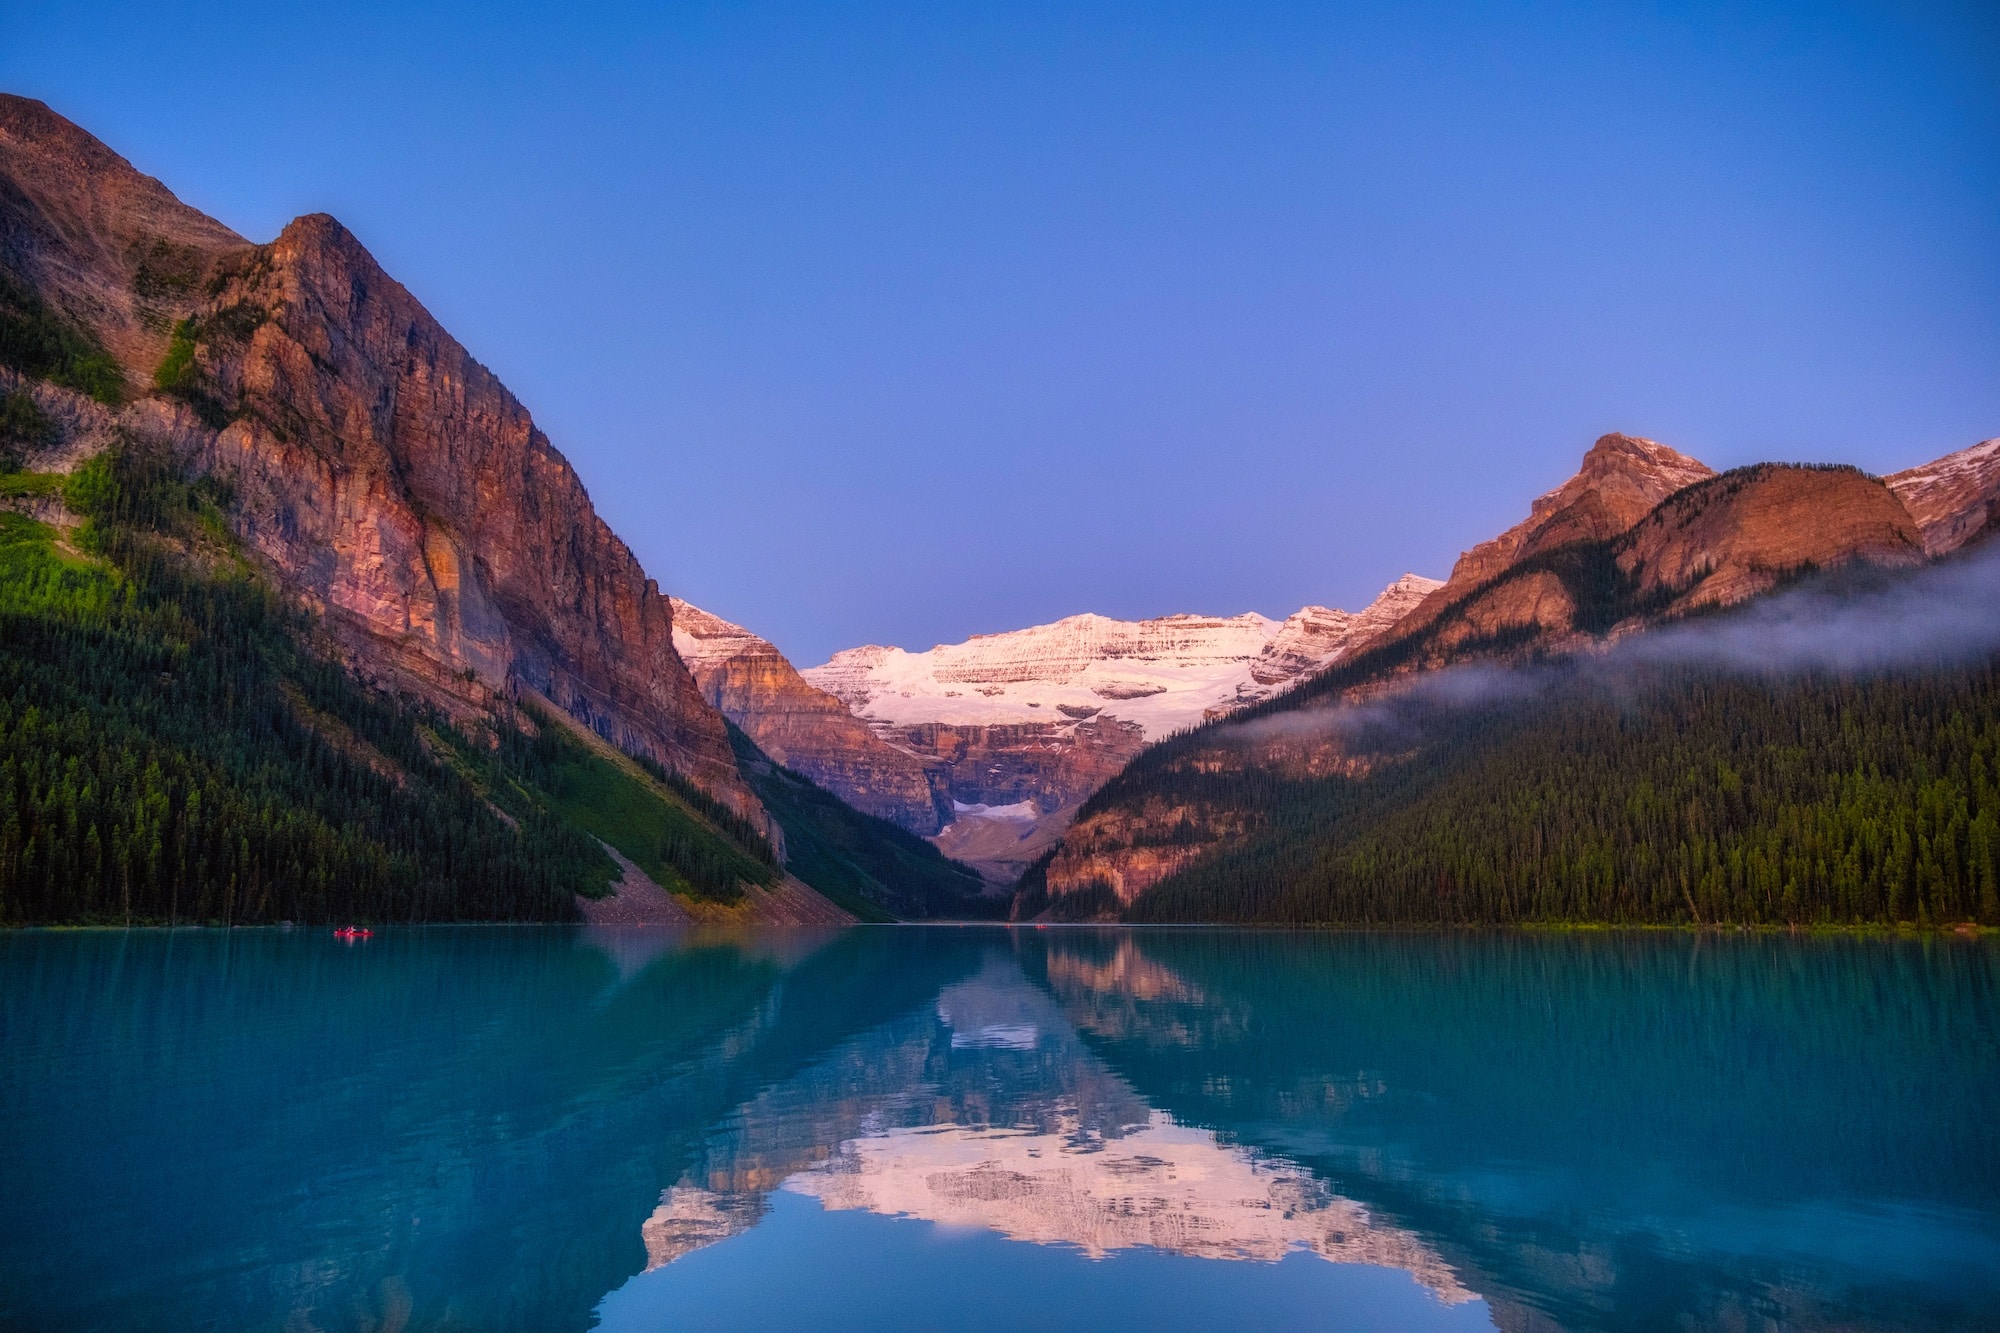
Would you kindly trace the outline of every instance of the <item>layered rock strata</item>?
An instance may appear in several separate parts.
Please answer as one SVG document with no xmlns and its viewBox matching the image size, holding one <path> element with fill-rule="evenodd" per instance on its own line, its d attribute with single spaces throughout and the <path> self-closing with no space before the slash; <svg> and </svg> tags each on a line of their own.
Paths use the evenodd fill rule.
<svg viewBox="0 0 2000 1333">
<path fill-rule="evenodd" d="M 923 835 L 936 834 L 943 824 L 923 760 L 884 741 L 837 699 L 808 683 L 774 645 L 740 626 L 674 598 L 674 645 L 709 703 L 746 732 L 767 755 L 840 796 L 856 808 Z"/>
<path fill-rule="evenodd" d="M 2000 524 L 2000 438 L 1990 439 L 1924 465 L 1892 474 L 1884 479 L 1919 527 L 1926 553 L 1935 556 L 1948 553 Z"/>
</svg>

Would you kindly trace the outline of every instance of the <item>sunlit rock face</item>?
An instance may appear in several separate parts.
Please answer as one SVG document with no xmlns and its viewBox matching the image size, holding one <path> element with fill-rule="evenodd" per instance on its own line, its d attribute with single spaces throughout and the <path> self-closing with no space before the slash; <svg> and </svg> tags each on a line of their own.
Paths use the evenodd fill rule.
<svg viewBox="0 0 2000 1333">
<path fill-rule="evenodd" d="M 675 597 L 673 641 L 707 701 L 738 726 L 771 758 L 841 796 L 854 807 L 926 836 L 943 826 L 923 760 L 883 740 L 837 699 L 808 683 L 774 645 L 744 628 Z"/>
<path fill-rule="evenodd" d="M 1854 468 L 1764 465 L 1741 469 L 1687 488 L 1660 505 L 1624 535 L 1617 554 L 1618 568 L 1634 581 L 1638 595 L 1663 601 L 1667 614 L 1740 602 L 1776 587 L 1792 571 L 1860 562 L 1890 569 L 1921 564 L 1926 556 L 1920 527 L 1890 487 Z"/>
<path fill-rule="evenodd" d="M 1885 483 L 1897 495 L 1921 531 L 1924 550 L 1931 556 L 1946 554 L 1991 530 L 2000 519 L 2000 438 L 1991 439 L 1923 465 L 1886 476 Z"/>
<path fill-rule="evenodd" d="M 460 720 L 502 720 L 516 695 L 532 692 L 552 701 L 617 745 L 689 777 L 753 820 L 763 812 L 737 773 L 724 727 L 673 650 L 670 603 L 595 510 L 579 477 L 518 400 L 335 220 L 320 213 L 294 219 L 269 245 L 254 245 L 188 206 L 91 136 L 37 102 L 0 94 L 0 275 L 95 335 L 117 360 L 133 399 L 116 411 L 54 386 L 36 386 L 81 450 L 127 436 L 167 447 L 233 485 L 235 533 L 278 585 L 321 616 L 354 670 L 400 693 L 416 694 Z M 185 360 L 174 392 L 147 392 L 175 337 Z"/>
<path fill-rule="evenodd" d="M 1585 455 L 1578 472 L 1560 486 L 1534 499 L 1528 519 L 1461 554 L 1446 582 L 1404 623 L 1404 633 L 1429 623 L 1441 609 L 1463 599 L 1481 585 L 1532 557 L 1578 542 L 1606 540 L 1627 531 L 1669 495 L 1716 474 L 1705 464 L 1656 441 L 1614 433 L 1600 437 Z"/>
</svg>

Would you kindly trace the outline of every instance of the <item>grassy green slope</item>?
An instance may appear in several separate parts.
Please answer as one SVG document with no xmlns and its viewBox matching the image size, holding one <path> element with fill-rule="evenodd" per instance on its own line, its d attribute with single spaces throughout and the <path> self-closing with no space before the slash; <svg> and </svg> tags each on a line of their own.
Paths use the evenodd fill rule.
<svg viewBox="0 0 2000 1333">
<path fill-rule="evenodd" d="M 314 626 L 248 568 L 227 537 L 226 490 L 184 477 L 159 454 L 133 447 L 95 459 L 64 480 L 0 477 L 0 495 L 61 493 L 84 522 L 67 536 L 21 513 L 0 510 L 0 922 L 557 920 L 575 916 L 574 895 L 601 895 L 618 872 L 597 839 L 617 847 L 670 890 L 727 901 L 742 882 L 774 879 L 768 846 L 698 792 L 603 752 L 549 718 L 535 731 L 466 735 L 439 714 L 370 689 L 314 645 Z"/>
<path fill-rule="evenodd" d="M 943 856 L 934 846 L 892 823 L 861 813 L 804 777 L 771 761 L 745 734 L 731 724 L 730 732 L 740 771 L 785 831 L 788 870 L 863 921 L 991 918 L 1004 912 L 1005 900 L 982 896 L 983 881 L 974 871 Z"/>
<path fill-rule="evenodd" d="M 539 727 L 533 740 L 510 740 L 503 748 L 518 785 L 527 787 L 573 823 L 618 850 L 661 886 L 677 893 L 729 903 L 739 899 L 741 883 L 774 884 L 780 876 L 768 844 L 751 829 L 661 774 L 649 772 L 631 758 L 585 741 L 547 711 L 529 707 Z"/>
</svg>

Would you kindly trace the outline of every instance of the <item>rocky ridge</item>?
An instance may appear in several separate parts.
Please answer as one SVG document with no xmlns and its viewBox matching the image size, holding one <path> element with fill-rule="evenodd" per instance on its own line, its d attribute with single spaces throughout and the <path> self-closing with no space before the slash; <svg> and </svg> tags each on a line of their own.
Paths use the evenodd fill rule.
<svg viewBox="0 0 2000 1333">
<path fill-rule="evenodd" d="M 858 809 L 926 836 L 943 827 L 924 763 L 914 755 L 885 742 L 850 712 L 843 702 L 808 683 L 776 647 L 749 630 L 674 598 L 674 646 L 709 703 L 744 730 L 768 756 L 833 792 Z"/>
<path fill-rule="evenodd" d="M 1578 472 L 1560 486 L 1534 499 L 1528 519 L 1461 554 L 1444 584 L 1431 591 L 1401 623 L 1398 635 L 1409 635 L 1431 624 L 1448 608 L 1461 603 L 1480 588 L 1535 557 L 1580 542 L 1604 540 L 1622 534 L 1669 495 L 1716 474 L 1704 464 L 1652 440 L 1613 433 L 1599 438 L 1585 455 Z"/>
<path fill-rule="evenodd" d="M 2000 523 L 2000 438 L 1990 439 L 1924 465 L 1893 474 L 1883 479 L 1918 525 L 1926 554 L 1934 556 L 1950 552 Z"/>
<path fill-rule="evenodd" d="M 428 699 L 461 720 L 511 718 L 515 693 L 535 690 L 623 749 L 691 778 L 740 813 L 761 819 L 761 807 L 737 774 L 721 715 L 705 701 L 674 649 L 672 604 L 595 512 L 579 478 L 516 399 L 330 216 L 300 217 L 268 245 L 254 245 L 192 209 L 89 135 L 35 101 L 0 95 L 0 258 L 7 281 L 0 306 L 15 328 L 57 329 L 78 362 L 100 347 L 116 369 L 85 392 L 8 373 L 60 424 L 72 454 L 124 437 L 164 446 L 233 484 L 237 535 L 281 585 L 320 612 L 351 666 L 382 685 Z"/>
</svg>

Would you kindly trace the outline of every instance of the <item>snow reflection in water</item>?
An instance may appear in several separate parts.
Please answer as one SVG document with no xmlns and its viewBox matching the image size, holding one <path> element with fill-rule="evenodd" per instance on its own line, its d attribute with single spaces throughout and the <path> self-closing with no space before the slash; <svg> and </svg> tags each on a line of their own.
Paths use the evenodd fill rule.
<svg viewBox="0 0 2000 1333">
<path fill-rule="evenodd" d="M 1409 1231 L 1383 1224 L 1299 1166 L 1223 1143 L 1212 1133 L 1150 1108 L 1086 1049 L 1058 1008 L 1007 959 L 995 955 L 976 977 L 940 992 L 932 1023 L 882 1030 L 742 1109 L 705 1163 L 706 1179 L 689 1178 L 669 1189 L 642 1228 L 650 1271 L 743 1232 L 763 1218 L 772 1188 L 812 1198 L 828 1211 L 862 1211 L 1072 1249 L 1092 1259 L 1142 1247 L 1191 1258 L 1275 1262 L 1292 1253 L 1404 1270 L 1447 1305 L 1476 1299 L 1435 1251 Z M 1139 995 L 1190 995 L 1194 988 L 1128 950 L 1094 970 L 1071 968 L 1064 980 Z M 984 1113 L 961 1123 L 969 1106 Z"/>
</svg>

